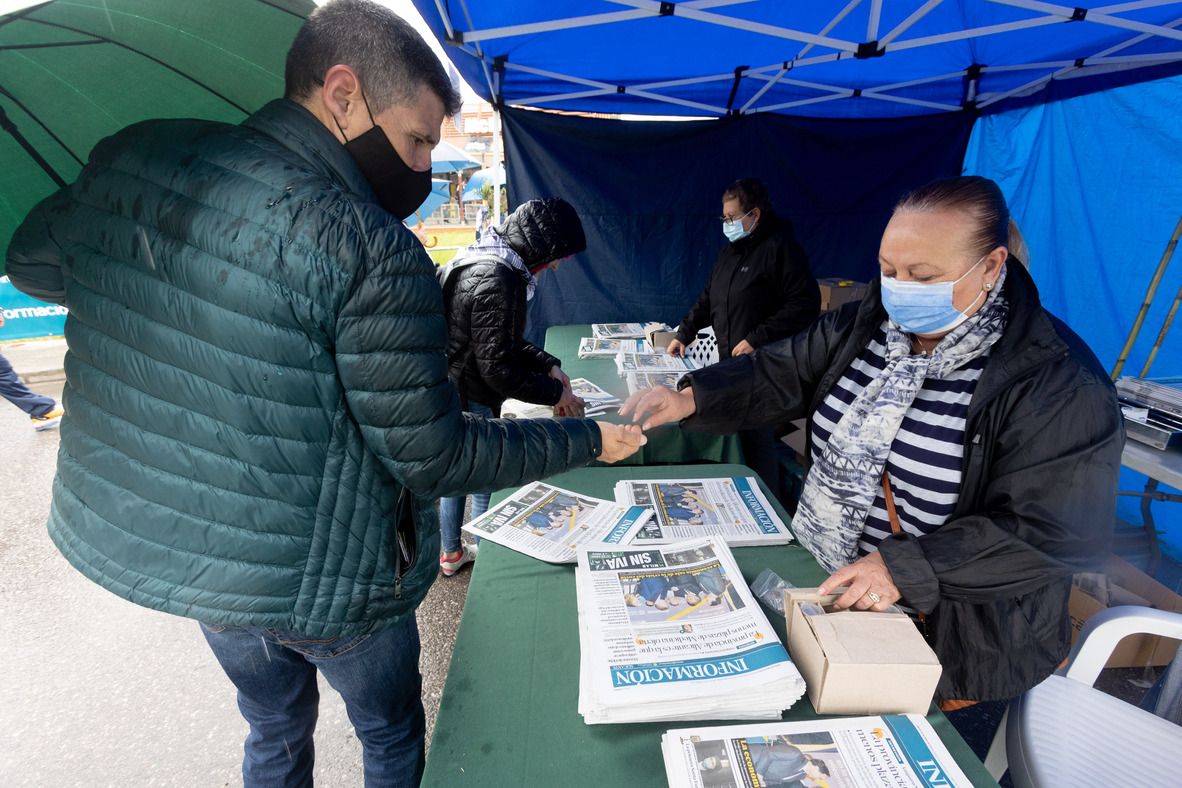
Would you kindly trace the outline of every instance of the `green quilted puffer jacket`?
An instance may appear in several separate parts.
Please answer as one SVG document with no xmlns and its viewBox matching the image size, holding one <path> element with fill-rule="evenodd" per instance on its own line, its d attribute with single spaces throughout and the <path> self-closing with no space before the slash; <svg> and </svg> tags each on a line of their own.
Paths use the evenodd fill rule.
<svg viewBox="0 0 1182 788">
<path fill-rule="evenodd" d="M 188 120 L 144 122 L 98 144 L 77 182 L 41 203 L 24 221 L 7 251 L 7 271 L 14 285 L 32 296 L 68 306 L 65 409 L 48 531 L 66 558 L 93 581 L 138 604 L 216 624 L 279 627 L 326 639 L 381 629 L 413 611 L 437 574 L 439 539 L 436 497 L 518 485 L 587 463 L 600 452 L 600 431 L 590 420 L 483 421 L 463 413 L 446 369 L 447 330 L 433 264 L 409 229 L 379 206 L 361 172 L 338 141 L 310 112 L 291 102 L 275 100 L 239 126 Z"/>
</svg>

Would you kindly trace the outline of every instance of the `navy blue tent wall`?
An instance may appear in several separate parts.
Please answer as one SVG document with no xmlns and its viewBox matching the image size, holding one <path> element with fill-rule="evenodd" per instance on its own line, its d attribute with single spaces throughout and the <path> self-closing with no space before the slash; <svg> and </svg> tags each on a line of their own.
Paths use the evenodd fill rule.
<svg viewBox="0 0 1182 788">
<path fill-rule="evenodd" d="M 932 179 L 959 173 L 971 128 L 971 117 L 964 113 L 910 119 L 842 121 L 760 115 L 712 121 L 628 122 L 507 109 L 503 111 L 508 182 L 513 205 L 534 197 L 561 196 L 577 207 L 588 233 L 588 250 L 556 273 L 549 273 L 530 306 L 530 338 L 539 342 L 550 325 L 599 321 L 680 320 L 699 293 L 724 241 L 719 220 L 722 190 L 737 177 L 754 176 L 767 181 L 776 210 L 791 220 L 818 276 L 841 276 L 865 280 L 876 274 L 878 241 L 895 201 L 905 192 Z"/>
</svg>

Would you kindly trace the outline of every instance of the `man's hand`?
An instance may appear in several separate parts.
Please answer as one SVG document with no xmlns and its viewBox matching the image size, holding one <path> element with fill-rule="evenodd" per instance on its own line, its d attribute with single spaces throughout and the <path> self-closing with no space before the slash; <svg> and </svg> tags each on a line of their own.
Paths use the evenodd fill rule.
<svg viewBox="0 0 1182 788">
<path fill-rule="evenodd" d="M 574 417 L 583 417 L 585 410 L 585 401 L 575 395 L 569 386 L 564 388 L 562 396 L 558 402 L 554 407 L 555 415 L 561 417 L 567 416 Z"/>
<path fill-rule="evenodd" d="M 685 352 L 686 345 L 677 339 L 672 339 L 666 349 L 666 352 L 670 355 L 676 357 L 683 357 Z"/>
<path fill-rule="evenodd" d="M 736 357 L 752 353 L 755 349 L 748 341 L 744 339 L 737 344 L 731 351 L 731 356 Z"/>
<path fill-rule="evenodd" d="M 656 387 L 640 391 L 628 398 L 619 411 L 622 416 L 632 416 L 633 423 L 639 423 L 644 430 L 683 419 L 696 412 L 696 405 L 691 385 L 678 392 L 666 387 Z"/>
<path fill-rule="evenodd" d="M 852 606 L 862 610 L 883 611 L 900 600 L 901 594 L 879 552 L 874 552 L 834 572 L 818 589 L 819 594 L 825 594 L 840 586 L 849 586 L 844 594 L 836 601 L 835 606 L 842 610 Z"/>
<path fill-rule="evenodd" d="M 620 425 L 603 422 L 597 422 L 600 428 L 603 448 L 597 459 L 606 463 L 615 463 L 632 455 L 648 442 L 638 426 L 632 425 Z"/>
<path fill-rule="evenodd" d="M 549 377 L 560 381 L 565 389 L 570 390 L 571 388 L 571 383 L 569 378 L 563 371 L 559 365 L 555 365 L 550 368 L 549 373 Z"/>
</svg>

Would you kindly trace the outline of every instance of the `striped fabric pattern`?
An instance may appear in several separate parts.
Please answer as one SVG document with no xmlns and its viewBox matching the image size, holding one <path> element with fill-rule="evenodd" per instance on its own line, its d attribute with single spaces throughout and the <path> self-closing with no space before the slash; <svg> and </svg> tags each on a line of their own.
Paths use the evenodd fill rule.
<svg viewBox="0 0 1182 788">
<path fill-rule="evenodd" d="M 927 378 L 905 416 L 891 448 L 885 469 L 889 475 L 897 513 L 902 529 L 917 536 L 932 532 L 944 524 L 956 506 L 961 476 L 965 423 L 970 399 L 988 359 L 988 351 L 941 379 Z M 886 366 L 886 325 L 885 321 L 868 345 L 849 367 L 812 416 L 811 456 L 814 463 L 818 461 L 837 422 L 862 391 Z M 881 490 L 871 506 L 858 547 L 860 556 L 875 551 L 880 541 L 892 533 Z"/>
</svg>

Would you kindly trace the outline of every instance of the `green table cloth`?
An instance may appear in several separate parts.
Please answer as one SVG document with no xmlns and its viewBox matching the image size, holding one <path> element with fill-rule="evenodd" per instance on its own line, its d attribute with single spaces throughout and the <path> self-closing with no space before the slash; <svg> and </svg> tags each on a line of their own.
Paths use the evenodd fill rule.
<svg viewBox="0 0 1182 788">
<path fill-rule="evenodd" d="M 743 458 L 738 435 L 722 436 L 684 431 L 678 424 L 669 424 L 646 432 L 649 442 L 636 454 L 621 463 L 628 465 L 652 465 L 694 462 L 741 463 Z M 585 378 L 624 401 L 628 395 L 627 383 L 617 375 L 614 359 L 580 359 L 577 352 L 581 338 L 592 336 L 590 323 L 551 327 L 546 333 L 545 350 L 562 360 L 562 370 L 572 379 Z M 613 413 L 595 416 L 596 420 L 623 423 L 629 421 Z"/>
<path fill-rule="evenodd" d="M 666 786 L 660 742 L 666 729 L 740 723 L 736 721 L 697 721 L 587 726 L 577 711 L 579 648 L 573 566 L 546 564 L 484 540 L 474 570 L 446 682 L 422 786 L 444 786 L 600 788 Z M 550 484 L 603 498 L 612 498 L 614 484 L 621 479 L 718 477 L 754 475 L 747 467 L 736 465 L 692 465 L 672 467 L 595 467 L 568 472 L 548 479 Z M 818 585 L 827 576 L 806 550 L 794 543 L 787 546 L 734 549 L 734 554 L 748 584 L 768 566 L 790 583 L 802 587 Z M 934 706 L 927 718 L 974 785 L 997 785 L 945 717 Z M 806 694 L 784 715 L 784 720 L 805 720 L 817 717 Z M 783 617 L 765 610 L 782 641 L 786 642 Z M 769 496 L 779 516 L 790 521 L 782 507 Z"/>
</svg>

